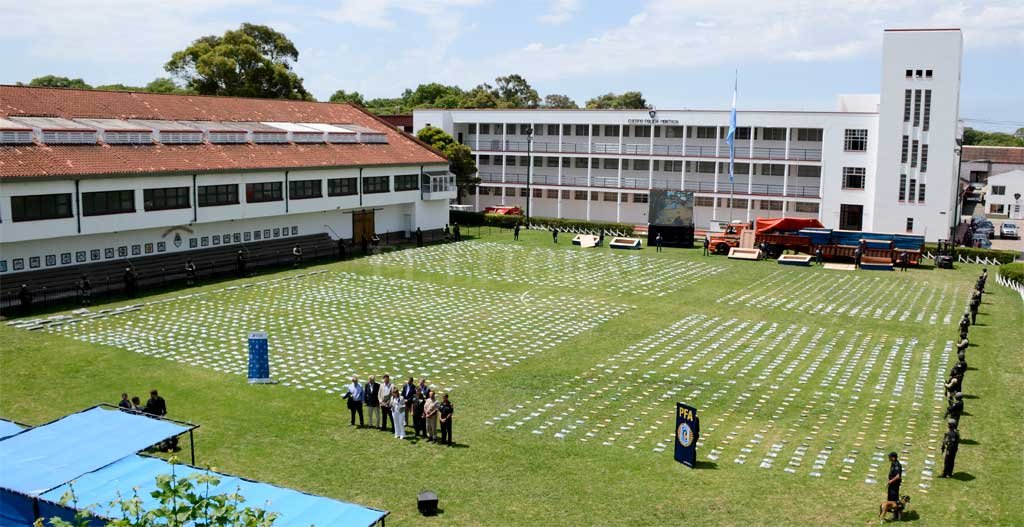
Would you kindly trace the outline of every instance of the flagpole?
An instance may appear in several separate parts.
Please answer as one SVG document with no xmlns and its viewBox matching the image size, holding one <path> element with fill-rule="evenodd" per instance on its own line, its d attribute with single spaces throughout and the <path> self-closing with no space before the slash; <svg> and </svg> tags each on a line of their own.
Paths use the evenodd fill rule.
<svg viewBox="0 0 1024 527">
<path fill-rule="evenodd" d="M 730 158 L 729 169 L 730 194 L 729 207 L 730 212 L 729 219 L 730 226 L 732 224 L 734 211 L 734 190 L 735 186 L 734 177 L 735 146 L 736 130 L 736 104 L 738 84 L 738 70 L 736 70 L 734 80 L 734 89 L 730 119 L 730 125 L 727 140 L 729 147 Z"/>
</svg>

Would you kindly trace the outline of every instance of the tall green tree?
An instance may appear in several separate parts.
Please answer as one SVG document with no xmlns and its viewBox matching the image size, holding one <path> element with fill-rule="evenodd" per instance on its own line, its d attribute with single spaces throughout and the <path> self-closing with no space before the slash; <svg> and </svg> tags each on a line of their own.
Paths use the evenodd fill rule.
<svg viewBox="0 0 1024 527">
<path fill-rule="evenodd" d="M 461 205 L 463 196 L 468 194 L 479 185 L 481 179 L 476 176 L 477 168 L 474 157 L 469 147 L 456 142 L 452 136 L 439 128 L 429 126 L 420 130 L 417 134 L 418 138 L 444 154 L 448 158 L 450 172 L 456 176 L 457 194 L 457 202 Z"/>
<path fill-rule="evenodd" d="M 172 79 L 165 77 L 159 77 L 150 82 L 144 87 L 144 91 L 155 93 L 180 94 L 187 94 L 194 93 L 189 90 L 183 88 L 177 85 Z"/>
<path fill-rule="evenodd" d="M 40 87 L 72 88 L 85 89 L 93 88 L 81 78 L 76 78 L 72 79 L 67 77 L 51 75 L 44 76 L 35 78 L 30 81 L 29 86 Z"/>
<path fill-rule="evenodd" d="M 500 76 L 495 79 L 496 87 L 496 94 L 499 101 L 499 107 L 508 108 L 535 108 L 539 106 L 540 100 L 538 93 L 528 82 L 525 78 L 518 74 L 511 74 L 506 76 Z"/>
<path fill-rule="evenodd" d="M 621 94 L 608 93 L 591 99 L 586 102 L 586 108 L 591 109 L 647 109 L 651 108 L 639 91 L 628 91 Z"/>
<path fill-rule="evenodd" d="M 560 94 L 549 94 L 544 97 L 544 101 L 542 105 L 544 108 L 555 109 L 577 109 L 578 107 L 577 103 L 568 96 Z"/>
<path fill-rule="evenodd" d="M 297 48 L 285 35 L 267 26 L 243 23 L 239 29 L 226 31 L 222 36 L 205 36 L 196 40 L 186 49 L 175 52 L 165 66 L 166 71 L 183 82 L 186 87 L 200 94 L 290 99 L 313 99 L 302 84 L 302 80 L 292 69 L 292 64 L 300 58 Z"/>
<path fill-rule="evenodd" d="M 998 132 L 989 132 L 965 127 L 963 141 L 963 145 L 990 146 L 1024 147 L 1024 138 L 1019 138 L 1014 135 Z"/>
<path fill-rule="evenodd" d="M 499 101 L 496 90 L 488 83 L 482 83 L 466 93 L 462 107 L 467 108 L 498 108 Z"/>
<path fill-rule="evenodd" d="M 351 92 L 347 92 L 344 90 L 338 90 L 332 94 L 329 101 L 335 103 L 350 103 L 355 104 L 366 107 L 366 102 L 363 95 L 356 91 Z"/>
</svg>

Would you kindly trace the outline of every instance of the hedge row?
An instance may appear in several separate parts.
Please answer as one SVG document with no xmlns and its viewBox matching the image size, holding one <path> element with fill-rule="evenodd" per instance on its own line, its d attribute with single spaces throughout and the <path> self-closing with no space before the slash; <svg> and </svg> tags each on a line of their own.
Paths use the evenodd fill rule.
<svg viewBox="0 0 1024 527">
<path fill-rule="evenodd" d="M 571 229 L 596 231 L 601 230 L 611 230 L 629 235 L 634 235 L 634 226 L 630 224 L 610 222 L 586 221 L 570 219 L 561 219 L 541 217 L 530 217 L 531 224 L 557 228 L 561 231 Z M 450 214 L 450 222 L 459 224 L 463 226 L 492 226 L 506 228 L 513 228 L 517 223 L 525 224 L 525 217 L 518 215 L 503 215 L 478 212 L 458 211 L 452 210 Z"/>
<path fill-rule="evenodd" d="M 966 247 L 955 247 L 953 257 L 962 256 L 965 258 L 986 258 L 991 260 L 995 260 L 1002 264 L 1006 264 L 1014 261 L 1018 255 L 1017 251 L 1005 250 L 985 249 Z M 937 248 L 936 244 L 925 244 L 925 251 L 936 252 Z"/>
<path fill-rule="evenodd" d="M 1020 284 L 1024 284 L 1024 263 L 1018 263 L 1003 264 L 999 268 L 999 274 L 1006 279 L 1012 280 Z"/>
</svg>

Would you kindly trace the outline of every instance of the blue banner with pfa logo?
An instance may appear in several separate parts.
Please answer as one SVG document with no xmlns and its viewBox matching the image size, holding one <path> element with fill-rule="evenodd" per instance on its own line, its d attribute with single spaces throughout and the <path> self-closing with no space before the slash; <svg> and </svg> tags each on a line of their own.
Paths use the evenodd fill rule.
<svg viewBox="0 0 1024 527">
<path fill-rule="evenodd" d="M 248 379 L 249 383 L 268 383 L 272 382 L 270 378 L 269 357 L 268 337 L 266 332 L 250 332 L 248 336 L 249 353 L 248 370 Z"/>
<path fill-rule="evenodd" d="M 676 423 L 675 444 L 675 460 L 691 468 L 695 466 L 696 462 L 697 448 L 697 443 L 699 436 L 699 419 L 697 416 L 697 409 L 691 406 L 681 403 L 677 403 L 676 411 L 677 415 Z"/>
</svg>

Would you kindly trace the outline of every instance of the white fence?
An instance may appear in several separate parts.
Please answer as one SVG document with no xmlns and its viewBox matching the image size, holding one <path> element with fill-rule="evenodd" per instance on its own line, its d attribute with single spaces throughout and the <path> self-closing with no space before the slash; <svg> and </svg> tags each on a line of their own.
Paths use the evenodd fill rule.
<svg viewBox="0 0 1024 527">
<path fill-rule="evenodd" d="M 997 283 L 1018 292 L 1021 297 L 1022 301 L 1024 301 L 1024 284 L 1021 284 L 1013 280 L 1005 278 L 1002 276 L 997 274 L 996 279 Z"/>
</svg>

